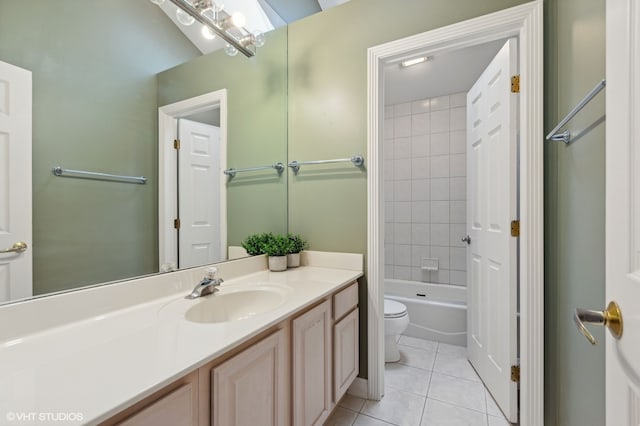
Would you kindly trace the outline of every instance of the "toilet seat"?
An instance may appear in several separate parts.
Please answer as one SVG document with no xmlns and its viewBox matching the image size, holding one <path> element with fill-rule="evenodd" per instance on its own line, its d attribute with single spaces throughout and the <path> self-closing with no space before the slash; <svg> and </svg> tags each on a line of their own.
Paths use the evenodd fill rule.
<svg viewBox="0 0 640 426">
<path fill-rule="evenodd" d="M 399 318 L 405 316 L 407 313 L 407 309 L 405 305 L 399 302 L 392 300 L 384 299 L 384 318 Z"/>
</svg>

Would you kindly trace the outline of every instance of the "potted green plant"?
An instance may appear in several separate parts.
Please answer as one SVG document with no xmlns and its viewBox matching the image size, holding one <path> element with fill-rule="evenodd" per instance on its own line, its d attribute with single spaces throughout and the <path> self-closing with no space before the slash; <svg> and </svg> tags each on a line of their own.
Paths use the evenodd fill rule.
<svg viewBox="0 0 640 426">
<path fill-rule="evenodd" d="M 300 252 L 306 248 L 307 242 L 298 234 L 288 233 L 287 238 L 289 241 L 289 250 L 287 256 L 287 266 L 291 268 L 299 267 L 300 263 Z"/>
<path fill-rule="evenodd" d="M 241 244 L 248 254 L 252 256 L 256 255 L 260 255 L 265 253 L 264 248 L 265 243 L 269 238 L 269 234 L 264 233 L 260 234 L 254 234 L 247 236 L 245 240 Z"/>
<path fill-rule="evenodd" d="M 286 255 L 288 254 L 290 245 L 289 240 L 286 236 L 280 235 L 275 235 L 271 234 L 268 234 L 269 238 L 266 239 L 263 247 L 264 253 L 268 255 L 269 269 L 272 271 L 284 271 L 287 267 L 287 259 Z"/>
</svg>

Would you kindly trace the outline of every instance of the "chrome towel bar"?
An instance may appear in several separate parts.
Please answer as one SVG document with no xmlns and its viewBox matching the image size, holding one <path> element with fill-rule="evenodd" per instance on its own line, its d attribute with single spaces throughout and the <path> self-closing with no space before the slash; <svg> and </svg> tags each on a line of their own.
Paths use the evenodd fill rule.
<svg viewBox="0 0 640 426">
<path fill-rule="evenodd" d="M 336 163 L 347 162 L 351 162 L 354 166 L 359 167 L 364 166 L 364 157 L 360 155 L 355 155 L 349 158 L 334 159 L 326 160 L 304 161 L 303 162 L 293 161 L 288 163 L 288 166 L 297 174 L 299 170 L 301 165 L 314 165 Z"/>
<path fill-rule="evenodd" d="M 584 97 L 582 101 L 567 114 L 558 124 L 546 137 L 546 140 L 558 141 L 562 141 L 567 145 L 571 140 L 571 135 L 568 130 L 561 133 L 557 133 L 559 129 L 560 129 L 569 121 L 594 97 L 606 86 L 606 80 L 603 79 Z"/>
<path fill-rule="evenodd" d="M 236 173 L 263 170 L 270 169 L 274 169 L 280 174 L 283 172 L 285 167 L 283 163 L 279 162 L 271 165 L 246 168 L 237 169 L 233 168 L 227 169 L 222 172 L 227 175 L 231 178 L 235 177 Z"/>
<path fill-rule="evenodd" d="M 56 176 L 61 177 L 72 177 L 90 179 L 115 181 L 129 183 L 146 184 L 147 178 L 143 176 L 128 176 L 111 174 L 70 169 L 66 169 L 60 166 L 57 166 L 52 169 L 52 173 Z"/>
</svg>

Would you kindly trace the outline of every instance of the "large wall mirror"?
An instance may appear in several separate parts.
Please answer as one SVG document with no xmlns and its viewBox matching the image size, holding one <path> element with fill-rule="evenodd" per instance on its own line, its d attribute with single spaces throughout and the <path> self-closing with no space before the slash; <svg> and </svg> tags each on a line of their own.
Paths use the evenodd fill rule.
<svg viewBox="0 0 640 426">
<path fill-rule="evenodd" d="M 158 108 L 207 93 L 226 90 L 226 111 L 222 114 L 214 108 L 201 114 L 176 118 L 220 126 L 220 115 L 226 114 L 226 167 L 251 167 L 287 161 L 287 27 L 281 27 L 266 34 L 266 42 L 254 58 L 230 57 L 220 50 L 205 55 L 186 37 L 163 11 L 148 0 L 0 0 L 0 60 L 32 72 L 32 188 L 33 212 L 32 231 L 33 283 L 27 283 L 33 296 L 160 272 L 159 249 L 159 155 Z M 239 174 L 232 179 L 220 174 L 226 190 L 226 245 L 237 246 L 250 232 L 285 232 L 287 227 L 286 173 L 266 172 Z M 90 179 L 55 177 L 52 171 L 55 166 L 88 171 L 148 177 L 145 185 Z"/>
</svg>

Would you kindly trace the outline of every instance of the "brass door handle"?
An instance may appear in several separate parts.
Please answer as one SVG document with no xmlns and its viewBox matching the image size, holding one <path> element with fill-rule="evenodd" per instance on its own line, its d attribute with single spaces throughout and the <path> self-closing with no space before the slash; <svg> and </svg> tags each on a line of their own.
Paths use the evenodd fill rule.
<svg viewBox="0 0 640 426">
<path fill-rule="evenodd" d="M 0 250 L 0 253 L 21 253 L 27 250 L 28 247 L 26 243 L 22 242 L 15 242 L 11 248 Z"/>
<path fill-rule="evenodd" d="M 574 316 L 574 321 L 579 330 L 588 341 L 593 345 L 597 343 L 595 338 L 588 330 L 584 324 L 596 324 L 606 326 L 614 338 L 620 339 L 623 331 L 623 324 L 622 315 L 619 306 L 616 302 L 612 301 L 608 305 L 606 310 L 598 311 L 576 308 Z"/>
<path fill-rule="evenodd" d="M 466 242 L 468 246 L 469 245 L 471 244 L 471 239 L 469 235 L 467 235 L 461 239 L 462 242 Z"/>
</svg>

